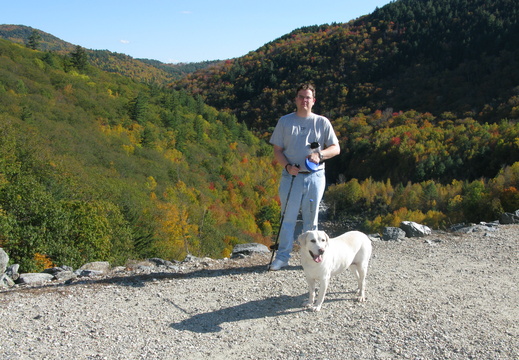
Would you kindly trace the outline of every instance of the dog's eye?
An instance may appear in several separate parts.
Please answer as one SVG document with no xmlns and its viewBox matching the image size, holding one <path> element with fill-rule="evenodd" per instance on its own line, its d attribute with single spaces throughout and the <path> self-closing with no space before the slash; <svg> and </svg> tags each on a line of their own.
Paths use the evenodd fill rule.
<svg viewBox="0 0 519 360">
<path fill-rule="evenodd" d="M 311 240 L 312 243 L 316 243 L 316 240 L 314 239 Z"/>
</svg>

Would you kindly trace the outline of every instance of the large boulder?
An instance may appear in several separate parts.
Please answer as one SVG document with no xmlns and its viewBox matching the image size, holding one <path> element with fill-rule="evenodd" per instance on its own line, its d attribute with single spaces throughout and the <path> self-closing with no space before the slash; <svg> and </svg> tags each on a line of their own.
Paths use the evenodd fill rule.
<svg viewBox="0 0 519 360">
<path fill-rule="evenodd" d="M 234 247 L 231 256 L 231 258 L 249 256 L 255 253 L 269 253 L 270 251 L 268 247 L 262 244 L 256 243 L 248 243 L 244 244 L 239 244 Z"/>
<path fill-rule="evenodd" d="M 21 284 L 41 284 L 50 281 L 54 279 L 54 277 L 52 274 L 44 273 L 24 273 L 19 275 L 19 277 L 17 282 Z"/>
<path fill-rule="evenodd" d="M 46 269 L 42 272 L 47 273 L 53 275 L 56 280 L 64 281 L 76 278 L 78 275 L 72 271 L 73 269 L 67 266 L 63 266 L 61 267 L 55 267 Z"/>
<path fill-rule="evenodd" d="M 428 227 L 424 225 L 419 224 L 415 222 L 409 221 L 402 221 L 400 225 L 400 227 L 405 233 L 407 237 L 423 237 L 431 234 L 432 230 Z"/>
<path fill-rule="evenodd" d="M 99 272 L 103 274 L 109 273 L 111 269 L 111 266 L 109 262 L 103 261 L 98 261 L 96 262 L 92 262 L 85 264 L 78 269 L 81 270 L 85 270 Z"/>
<path fill-rule="evenodd" d="M 382 235 L 382 239 L 386 241 L 399 241 L 405 238 L 406 232 L 401 229 L 397 227 L 384 227 Z"/>
<path fill-rule="evenodd" d="M 519 223 L 519 210 L 516 210 L 515 213 L 503 213 L 500 217 L 499 222 L 502 224 L 515 224 Z"/>
</svg>

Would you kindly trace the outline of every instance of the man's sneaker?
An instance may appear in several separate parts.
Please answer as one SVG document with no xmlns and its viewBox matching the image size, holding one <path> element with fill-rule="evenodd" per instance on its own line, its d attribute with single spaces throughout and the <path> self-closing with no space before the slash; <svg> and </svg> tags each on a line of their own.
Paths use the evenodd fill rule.
<svg viewBox="0 0 519 360">
<path fill-rule="evenodd" d="M 270 266 L 269 270 L 274 271 L 280 270 L 282 268 L 287 266 L 289 261 L 285 262 L 281 260 L 277 259 L 273 261 L 273 262 Z"/>
</svg>

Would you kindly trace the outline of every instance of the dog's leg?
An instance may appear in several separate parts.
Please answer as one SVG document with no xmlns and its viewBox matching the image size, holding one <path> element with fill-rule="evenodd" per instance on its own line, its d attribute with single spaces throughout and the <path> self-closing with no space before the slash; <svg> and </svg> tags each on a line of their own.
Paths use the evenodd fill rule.
<svg viewBox="0 0 519 360">
<path fill-rule="evenodd" d="M 358 294 L 358 301 L 361 302 L 365 302 L 366 300 L 365 292 L 366 284 L 366 277 L 368 268 L 368 264 L 362 264 L 362 266 L 357 266 L 358 276 L 358 289 L 359 287 Z"/>
<path fill-rule="evenodd" d="M 308 307 L 312 307 L 314 303 L 315 299 L 316 287 L 316 280 L 314 279 L 307 278 L 307 280 L 309 291 L 309 295 L 308 300 L 303 303 L 303 306 Z"/>
<path fill-rule="evenodd" d="M 321 307 L 323 303 L 326 292 L 329 284 L 330 276 L 326 276 L 320 280 L 320 286 L 319 291 L 315 305 L 312 308 L 313 311 L 320 311 Z"/>
<path fill-rule="evenodd" d="M 354 274 L 356 279 L 357 279 L 358 283 L 358 288 L 356 289 L 356 293 L 359 294 L 360 292 L 360 284 L 359 277 L 360 277 L 357 266 L 358 265 L 352 264 L 349 268 L 350 271 Z"/>
</svg>

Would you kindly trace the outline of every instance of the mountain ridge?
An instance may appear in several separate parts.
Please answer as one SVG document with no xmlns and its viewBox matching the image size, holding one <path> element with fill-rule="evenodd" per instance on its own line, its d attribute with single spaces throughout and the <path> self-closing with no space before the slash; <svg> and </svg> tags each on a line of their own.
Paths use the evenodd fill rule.
<svg viewBox="0 0 519 360">
<path fill-rule="evenodd" d="M 194 63 L 166 64 L 156 60 L 134 58 L 129 55 L 100 49 L 85 49 L 86 54 L 91 62 L 101 69 L 105 71 L 131 77 L 139 81 L 156 84 L 162 86 L 174 80 L 182 77 L 197 70 L 219 63 L 220 60 L 207 61 Z M 72 52 L 79 46 L 65 41 L 53 35 L 32 27 L 24 25 L 0 24 L 0 38 L 8 40 L 21 45 L 27 45 L 31 36 L 36 33 L 40 38 L 37 42 L 37 50 L 53 52 L 63 55 L 66 55 Z"/>
</svg>

